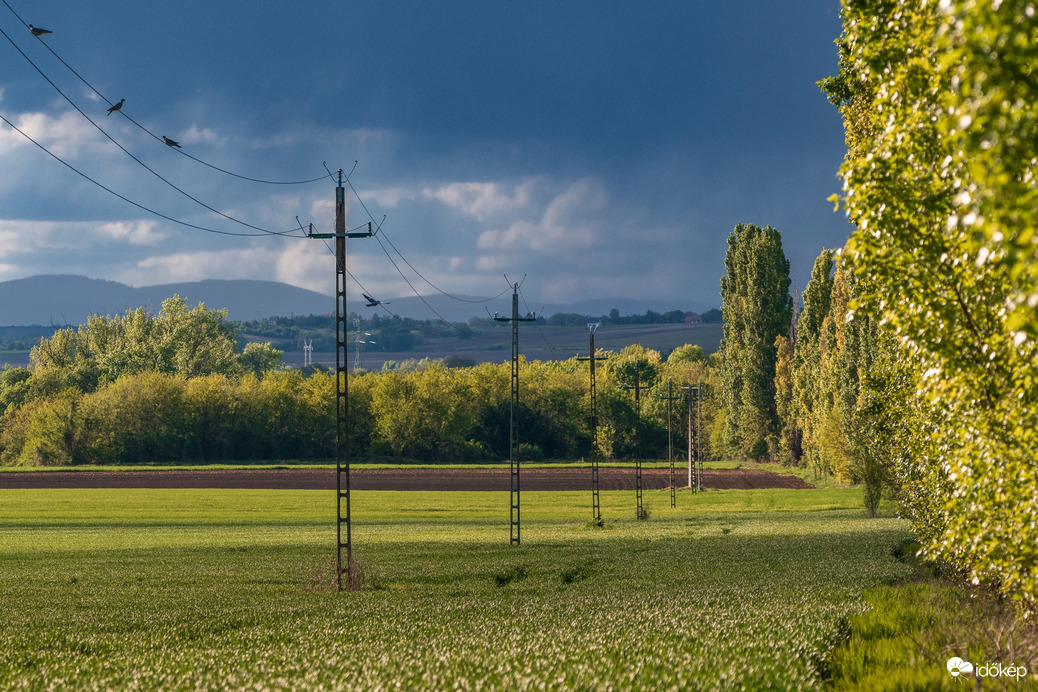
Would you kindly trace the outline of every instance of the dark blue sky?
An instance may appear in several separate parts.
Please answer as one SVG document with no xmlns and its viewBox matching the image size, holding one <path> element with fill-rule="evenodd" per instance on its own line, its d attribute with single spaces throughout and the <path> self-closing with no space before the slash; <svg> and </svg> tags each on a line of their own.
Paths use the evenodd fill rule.
<svg viewBox="0 0 1038 692">
<path fill-rule="evenodd" d="M 727 234 L 741 221 L 778 227 L 801 288 L 820 249 L 843 244 L 847 226 L 825 198 L 838 190 L 837 170 L 843 151 L 841 120 L 814 83 L 835 72 L 838 2 L 819 2 L 484 3 L 205 2 L 73 4 L 51 0 L 10 2 L 24 22 L 53 29 L 46 43 L 110 102 L 126 98 L 125 113 L 154 133 L 168 135 L 199 159 L 253 177 L 299 180 L 359 162 L 351 180 L 376 221 L 385 216 L 386 249 L 419 293 L 436 293 L 395 255 L 392 245 L 437 288 L 452 293 L 493 296 L 504 286 L 503 274 L 528 277 L 523 290 L 533 300 L 561 303 L 619 295 L 672 300 L 678 308 L 716 304 Z M 315 241 L 266 237 L 228 237 L 180 227 L 113 197 L 56 162 L 5 125 L 0 128 L 0 281 L 41 273 L 78 273 L 140 285 L 205 278 L 268 278 L 329 292 L 333 290 L 328 252 Z M 331 225 L 331 181 L 293 187 L 247 184 L 178 156 L 116 114 L 22 27 L 6 7 L 0 7 L 0 25 L 58 87 L 132 153 L 197 200 L 249 224 L 282 231 L 301 221 Z M 60 157 L 114 190 L 174 218 L 216 229 L 244 230 L 171 189 L 104 138 L 1 36 L 0 112 Z M 377 242 L 353 245 L 351 270 L 365 287 L 392 298 L 412 292 Z M 351 225 L 368 219 L 354 197 L 349 213 Z"/>
</svg>

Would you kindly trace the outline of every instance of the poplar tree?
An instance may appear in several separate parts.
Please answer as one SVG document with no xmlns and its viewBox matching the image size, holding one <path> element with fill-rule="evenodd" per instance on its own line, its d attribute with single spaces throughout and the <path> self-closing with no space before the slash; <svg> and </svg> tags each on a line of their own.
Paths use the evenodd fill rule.
<svg viewBox="0 0 1038 692">
<path fill-rule="evenodd" d="M 778 442 L 779 422 L 776 409 L 775 380 L 777 354 L 775 342 L 777 336 L 788 335 L 793 303 L 790 295 L 789 263 L 783 252 L 780 233 L 770 226 L 761 228 L 751 224 L 739 224 L 729 236 L 725 262 L 726 273 L 721 280 L 723 323 L 721 397 L 727 413 L 722 438 L 725 452 L 736 457 L 760 459 L 775 455 Z"/>
<path fill-rule="evenodd" d="M 840 73 L 822 84 L 845 118 L 848 150 L 841 172 L 844 182 L 841 204 L 856 227 L 846 253 L 856 276 L 869 288 L 861 296 L 863 305 L 897 341 L 909 407 L 921 416 L 895 438 L 894 460 L 908 512 L 929 556 L 945 560 L 977 581 L 997 585 L 1033 614 L 1038 612 L 1038 523 L 1038 464 L 1038 233 L 1038 111 L 1038 25 L 1032 0 L 975 1 L 859 0 L 843 4 Z"/>
<path fill-rule="evenodd" d="M 804 308 L 799 317 L 797 327 L 798 337 L 792 365 L 793 391 L 788 413 L 792 421 L 790 425 L 801 432 L 803 463 L 812 465 L 818 475 L 824 471 L 816 440 L 819 429 L 814 412 L 818 409 L 829 409 L 825 404 L 825 395 L 818 377 L 821 365 L 823 324 L 829 316 L 833 284 L 834 250 L 824 248 L 814 263 L 810 280 L 803 293 Z"/>
</svg>

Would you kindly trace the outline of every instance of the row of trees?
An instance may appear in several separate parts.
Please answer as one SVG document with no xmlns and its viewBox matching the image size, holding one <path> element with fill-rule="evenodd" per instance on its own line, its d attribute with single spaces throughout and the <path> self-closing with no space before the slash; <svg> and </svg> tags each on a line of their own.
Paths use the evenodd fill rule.
<svg viewBox="0 0 1038 692">
<path fill-rule="evenodd" d="M 120 317 L 93 318 L 76 330 L 62 330 L 33 349 L 31 369 L 10 368 L 0 373 L 0 463 L 7 465 L 56 465 L 249 459 L 328 458 L 334 453 L 334 375 L 326 371 L 301 372 L 278 369 L 279 352 L 253 343 L 238 353 L 224 314 L 201 305 L 191 309 L 174 296 L 155 317 L 133 310 Z M 350 376 L 351 446 L 357 457 L 445 461 L 501 460 L 509 455 L 510 365 L 497 363 L 452 369 L 440 361 L 425 361 L 409 367 Z M 594 450 L 607 458 L 633 456 L 638 435 L 644 455 L 666 455 L 667 440 L 666 381 L 674 379 L 679 385 L 712 378 L 711 362 L 697 345 L 678 348 L 664 360 L 658 352 L 632 345 L 599 367 L 596 380 L 598 424 Z M 523 458 L 579 458 L 592 452 L 589 418 L 588 366 L 575 358 L 565 362 L 522 362 L 520 426 Z M 670 423 L 680 450 L 686 439 L 686 407 L 676 406 Z M 636 411 L 630 391 L 637 370 L 641 383 L 654 387 Z"/>
<path fill-rule="evenodd" d="M 880 323 L 886 348 L 879 381 L 884 383 L 878 409 L 883 451 L 896 477 L 902 504 L 930 554 L 960 568 L 975 581 L 996 584 L 1034 613 L 1038 606 L 1038 396 L 1038 119 L 1038 25 L 1031 0 L 925 2 L 918 0 L 845 2 L 840 73 L 823 85 L 844 116 L 849 149 L 842 168 L 844 192 L 840 200 L 855 228 L 845 254 L 857 281 L 857 304 Z"/>
<path fill-rule="evenodd" d="M 946 562 L 974 581 L 992 584 L 1023 604 L 1025 614 L 1038 612 L 1038 355 L 1038 85 L 1038 26 L 1030 0 L 972 1 L 858 0 L 844 2 L 839 74 L 821 84 L 844 117 L 848 151 L 841 169 L 843 192 L 837 199 L 856 228 L 842 253 L 822 252 L 803 296 L 803 313 L 791 316 L 787 301 L 788 267 L 773 229 L 739 226 L 731 236 L 722 286 L 725 318 L 722 388 L 723 451 L 736 456 L 784 458 L 865 482 L 867 504 L 873 509 L 884 486 L 891 490 L 931 557 Z"/>
<path fill-rule="evenodd" d="M 778 230 L 740 223 L 727 240 L 726 271 L 721 283 L 725 320 L 720 365 L 721 414 L 716 427 L 717 443 L 725 456 L 778 462 L 812 467 L 817 475 L 834 475 L 846 482 L 865 482 L 867 507 L 874 512 L 887 474 L 875 451 L 876 411 L 881 402 L 882 379 L 888 366 L 875 320 L 851 309 L 861 288 L 849 267 L 833 250 L 822 250 L 799 304 L 790 293 L 789 263 L 784 254 Z"/>
<path fill-rule="evenodd" d="M 467 339 L 487 328 L 499 329 L 501 325 L 491 318 L 472 317 L 467 324 L 460 323 L 450 324 L 436 320 L 419 320 L 397 316 L 383 317 L 376 313 L 367 318 L 351 312 L 347 322 L 366 336 L 367 350 L 382 351 L 410 351 L 426 338 L 450 338 Z M 307 315 L 244 321 L 233 321 L 226 323 L 238 336 L 238 345 L 243 347 L 251 341 L 267 341 L 280 350 L 300 350 L 308 341 L 317 351 L 333 351 L 335 346 L 335 325 L 333 316 Z M 715 309 L 709 310 L 700 315 L 693 312 L 676 310 L 662 313 L 647 310 L 645 314 L 622 316 L 615 307 L 609 314 L 595 319 L 607 325 L 664 324 L 680 324 L 689 320 L 706 323 L 721 321 L 721 312 Z M 574 313 L 556 313 L 546 319 L 539 315 L 536 322 L 550 326 L 584 325 L 589 319 L 587 315 Z"/>
</svg>

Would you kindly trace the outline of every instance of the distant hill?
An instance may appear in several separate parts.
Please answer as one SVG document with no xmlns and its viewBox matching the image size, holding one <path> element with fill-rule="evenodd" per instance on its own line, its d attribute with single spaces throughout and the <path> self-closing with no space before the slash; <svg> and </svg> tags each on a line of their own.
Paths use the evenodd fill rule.
<svg viewBox="0 0 1038 692">
<path fill-rule="evenodd" d="M 117 315 L 140 306 L 157 313 L 163 300 L 177 293 L 191 304 L 203 302 L 209 307 L 227 309 L 230 319 L 244 321 L 267 317 L 333 313 L 335 309 L 335 297 L 277 282 L 250 280 L 211 280 L 140 287 L 132 287 L 116 282 L 73 275 L 42 275 L 0 283 L 0 326 L 45 325 L 63 326 L 84 324 L 89 314 Z M 511 309 L 511 293 L 507 292 L 493 301 L 463 300 L 441 295 L 395 298 L 387 302 L 390 313 L 418 319 L 443 319 L 453 322 L 466 322 L 473 316 L 484 317 L 495 310 L 507 316 Z M 561 313 L 598 317 L 615 308 L 623 315 L 642 315 L 649 311 L 661 313 L 674 310 L 703 312 L 720 304 L 719 296 L 715 302 L 691 301 L 687 302 L 614 298 L 594 299 L 572 304 L 520 303 L 523 313 L 529 310 L 546 317 Z M 374 311 L 351 299 L 347 309 L 366 316 Z M 358 290 L 350 294 L 360 298 Z"/>
<path fill-rule="evenodd" d="M 263 317 L 331 313 L 335 308 L 334 298 L 316 292 L 277 282 L 248 280 L 212 280 L 151 286 L 136 288 L 115 282 L 72 275 L 42 275 L 0 283 L 0 325 L 78 325 L 84 323 L 89 314 L 121 315 L 125 310 L 142 307 L 157 313 L 163 300 L 177 293 L 193 305 L 201 301 L 210 308 L 227 308 L 230 319 L 251 320 Z"/>
</svg>

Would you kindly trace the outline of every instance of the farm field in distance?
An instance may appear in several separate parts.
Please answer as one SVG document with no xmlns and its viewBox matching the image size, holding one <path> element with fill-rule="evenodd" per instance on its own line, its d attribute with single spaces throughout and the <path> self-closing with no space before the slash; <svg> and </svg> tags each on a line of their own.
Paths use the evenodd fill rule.
<svg viewBox="0 0 1038 692">
<path fill-rule="evenodd" d="M 349 365 L 378 371 L 386 361 L 402 362 L 411 359 L 444 359 L 452 357 L 470 358 L 475 362 L 507 362 L 510 358 L 510 327 L 480 329 L 470 338 L 427 336 L 410 351 L 384 352 L 356 346 L 350 326 Z M 629 345 L 636 344 L 665 353 L 685 344 L 699 345 L 708 354 L 718 350 L 722 334 L 721 323 L 698 324 L 614 325 L 601 328 L 596 334 L 596 348 L 618 351 Z M 520 336 L 520 353 L 529 360 L 566 360 L 576 355 L 587 356 L 588 340 L 586 324 L 564 326 L 527 325 Z M 30 360 L 28 351 L 0 352 L 0 366 L 28 367 Z M 303 367 L 304 355 L 301 350 L 285 350 L 282 361 L 289 367 Z M 313 351 L 312 362 L 329 367 L 335 366 L 335 351 Z M 263 342 L 265 338 L 257 337 L 251 340 Z"/>
<path fill-rule="evenodd" d="M 457 357 L 470 358 L 475 362 L 507 362 L 511 356 L 511 330 L 507 326 L 480 329 L 472 338 L 440 337 L 426 337 L 410 351 L 382 352 L 366 348 L 357 349 L 353 340 L 349 345 L 349 365 L 372 370 L 381 370 L 383 362 Z M 612 325 L 600 327 L 595 336 L 596 348 L 618 352 L 625 347 L 634 344 L 666 353 L 685 344 L 699 345 L 708 354 L 717 351 L 722 337 L 722 325 L 718 323 L 699 324 Z M 529 360 L 566 360 L 575 356 L 586 356 L 589 344 L 586 323 L 566 326 L 525 325 L 521 330 L 519 352 Z M 335 353 L 314 351 L 313 362 L 334 367 Z M 285 351 L 283 361 L 291 367 L 302 366 L 303 352 Z"/>
<path fill-rule="evenodd" d="M 500 492 L 356 491 L 353 506 L 354 545 L 367 588 L 356 593 L 329 590 L 334 574 L 334 494 L 316 490 L 141 489 L 0 490 L 0 687 L 142 689 L 235 688 L 284 689 L 460 688 L 781 689 L 814 688 L 824 681 L 826 652 L 838 638 L 845 618 L 863 609 L 862 589 L 907 575 L 908 568 L 891 557 L 891 548 L 909 535 L 906 523 L 893 517 L 866 518 L 859 489 L 681 491 L 672 510 L 667 490 L 645 493 L 648 521 L 635 521 L 631 492 L 602 492 L 603 527 L 591 526 L 589 492 L 524 492 L 521 547 L 508 545 L 508 495 Z"/>
</svg>

